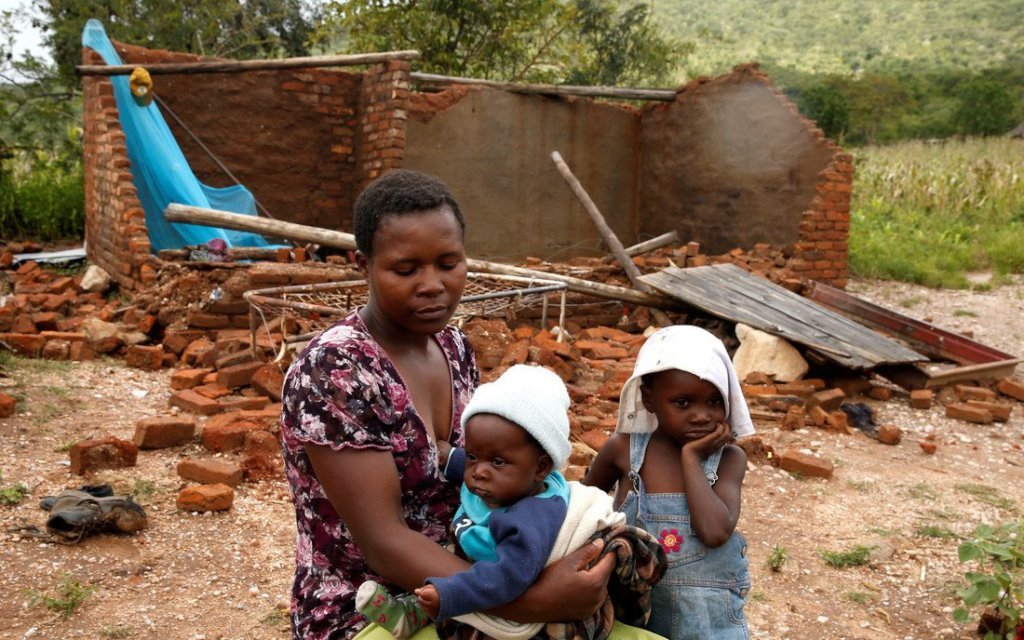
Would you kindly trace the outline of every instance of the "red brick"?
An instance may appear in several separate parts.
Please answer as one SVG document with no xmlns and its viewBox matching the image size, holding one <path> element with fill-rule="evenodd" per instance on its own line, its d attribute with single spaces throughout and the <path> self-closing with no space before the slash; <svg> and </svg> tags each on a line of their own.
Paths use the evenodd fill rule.
<svg viewBox="0 0 1024 640">
<path fill-rule="evenodd" d="M 927 389 L 919 389 L 917 390 L 912 390 L 910 394 L 910 407 L 917 409 L 930 409 L 934 396 L 934 391 Z"/>
<path fill-rule="evenodd" d="M 251 431 L 245 435 L 244 454 L 241 464 L 245 477 L 250 480 L 266 479 L 281 476 L 283 472 L 283 457 L 280 443 L 277 437 L 269 432 L 261 431 Z"/>
<path fill-rule="evenodd" d="M 887 401 L 891 399 L 892 395 L 892 390 L 888 387 L 876 385 L 872 385 L 867 394 L 870 398 L 881 401 Z"/>
<path fill-rule="evenodd" d="M 1024 382 L 1021 381 L 1014 378 L 1006 378 L 999 381 L 997 385 L 997 390 L 1004 395 L 1014 398 L 1017 400 L 1024 402 Z"/>
<path fill-rule="evenodd" d="M 17 401 L 15 398 L 5 394 L 0 393 L 0 418 L 6 418 L 14 415 L 16 408 Z"/>
<path fill-rule="evenodd" d="M 986 401 L 992 401 L 996 399 L 997 393 L 989 389 L 982 387 L 961 385 L 957 385 L 953 388 L 960 400 L 965 401 L 973 400 Z"/>
<path fill-rule="evenodd" d="M 808 416 L 815 426 L 821 427 L 825 425 L 828 419 L 828 413 L 821 407 L 817 405 L 813 405 L 808 410 Z"/>
<path fill-rule="evenodd" d="M 937 444 L 934 442 L 926 440 L 918 441 L 919 446 L 924 454 L 929 455 L 934 455 L 937 450 Z"/>
<path fill-rule="evenodd" d="M 250 396 L 234 395 L 220 398 L 218 401 L 222 411 L 259 410 L 269 405 L 271 402 L 270 398 L 266 396 Z"/>
<path fill-rule="evenodd" d="M 104 438 L 82 441 L 73 445 L 70 451 L 70 472 L 77 475 L 85 475 L 99 469 L 110 469 L 130 467 L 135 466 L 139 448 L 131 442 L 119 439 L 113 436 L 108 436 Z"/>
<path fill-rule="evenodd" d="M 177 474 L 184 479 L 203 484 L 223 484 L 233 487 L 237 486 L 241 481 L 243 476 L 243 469 L 237 463 L 211 458 L 186 458 L 177 463 Z"/>
<path fill-rule="evenodd" d="M 175 371 L 172 375 L 171 380 L 171 390 L 190 389 L 202 383 L 203 379 L 213 369 L 205 368 L 195 369 L 189 368 Z"/>
<path fill-rule="evenodd" d="M 194 419 L 185 417 L 181 418 L 173 417 L 154 417 L 142 419 L 136 422 L 133 442 L 141 449 L 159 449 L 183 445 L 194 439 L 196 425 Z"/>
<path fill-rule="evenodd" d="M 203 445 L 209 450 L 216 453 L 241 450 L 244 445 L 246 434 L 251 431 L 258 431 L 265 430 L 264 425 L 253 421 L 238 420 L 225 424 L 212 424 L 208 423 L 204 427 L 201 437 Z"/>
<path fill-rule="evenodd" d="M 216 400 L 225 396 L 231 395 L 232 390 L 216 381 L 215 383 L 205 384 L 194 387 L 192 390 L 199 394 L 211 399 Z"/>
<path fill-rule="evenodd" d="M 12 333 L 4 333 L 0 335 L 0 341 L 5 342 L 16 353 L 20 355 L 34 358 L 39 356 L 45 340 L 40 335 L 34 334 Z"/>
<path fill-rule="evenodd" d="M 809 477 L 818 477 L 828 479 L 832 477 L 834 466 L 830 461 L 792 449 L 786 449 L 778 455 L 779 466 L 784 470 Z"/>
<path fill-rule="evenodd" d="M 972 406 L 965 403 L 956 403 L 945 406 L 945 415 L 948 417 L 975 423 L 986 424 L 993 422 L 993 416 L 991 412 L 985 409 Z"/>
<path fill-rule="evenodd" d="M 222 408 L 218 402 L 201 395 L 190 389 L 182 389 L 174 392 L 171 396 L 169 402 L 169 406 L 175 406 L 192 413 L 209 416 L 222 410 Z"/>
<path fill-rule="evenodd" d="M 992 416 L 994 421 L 999 422 L 1004 422 L 1008 421 L 1012 413 L 1013 405 L 1003 404 L 992 402 L 977 400 L 969 400 L 965 403 L 972 407 L 989 411 Z"/>
<path fill-rule="evenodd" d="M 266 364 L 257 370 L 253 375 L 251 380 L 251 384 L 254 389 L 263 395 L 267 396 L 275 402 L 279 402 L 281 399 L 282 390 L 284 379 L 284 374 L 277 365 L 271 364 Z"/>
<path fill-rule="evenodd" d="M 88 361 L 96 358 L 96 354 L 92 347 L 85 342 L 71 342 L 70 359 L 74 361 Z"/>
<path fill-rule="evenodd" d="M 782 422 L 782 429 L 787 430 L 795 430 L 803 428 L 805 426 L 806 414 L 804 407 L 800 406 L 794 406 L 789 408 Z"/>
<path fill-rule="evenodd" d="M 257 361 L 253 361 L 229 366 L 219 370 L 217 374 L 217 379 L 220 384 L 230 388 L 236 388 L 249 385 L 256 371 L 262 367 L 263 363 Z"/>
<path fill-rule="evenodd" d="M 217 484 L 201 485 L 186 487 L 179 492 L 176 502 L 177 508 L 186 511 L 206 512 L 211 511 L 224 511 L 230 509 L 233 503 L 234 491 L 229 485 Z"/>
<path fill-rule="evenodd" d="M 162 346 L 158 345 L 152 346 L 136 345 L 132 345 L 127 348 L 126 357 L 126 364 L 128 367 L 154 371 L 158 370 L 162 367 L 163 359 L 163 351 Z"/>
<path fill-rule="evenodd" d="M 63 340 L 49 340 L 44 343 L 41 353 L 41 357 L 49 360 L 64 361 L 70 359 L 70 342 Z"/>
<path fill-rule="evenodd" d="M 820 406 L 824 411 L 829 412 L 838 410 L 846 396 L 842 389 L 837 388 L 833 388 L 815 393 L 811 398 L 809 404 L 813 406 Z"/>
</svg>

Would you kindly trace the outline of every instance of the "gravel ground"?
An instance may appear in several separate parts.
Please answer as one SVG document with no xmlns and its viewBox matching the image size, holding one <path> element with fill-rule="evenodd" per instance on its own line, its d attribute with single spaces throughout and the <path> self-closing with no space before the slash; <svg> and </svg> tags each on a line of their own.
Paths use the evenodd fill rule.
<svg viewBox="0 0 1024 640">
<path fill-rule="evenodd" d="M 287 607 L 294 539 L 293 511 L 283 479 L 240 486 L 230 512 L 199 516 L 177 511 L 174 498 L 182 485 L 174 470 L 180 458 L 198 453 L 199 446 L 141 453 L 136 468 L 102 473 L 88 481 L 112 483 L 119 493 L 136 491 L 149 516 L 149 530 L 133 536 L 95 535 L 74 546 L 55 545 L 8 529 L 45 523 L 38 499 L 83 482 L 68 475 L 68 448 L 73 441 L 110 434 L 130 440 L 138 418 L 166 413 L 170 373 L 133 371 L 110 359 L 78 365 L 22 361 L 0 384 L 22 399 L 20 414 L 0 422 L 0 466 L 3 488 L 22 482 L 31 493 L 20 505 L 0 508 L 0 628 L 0 638 L 288 639 Z M 766 464 L 750 464 L 740 527 L 749 540 L 754 587 L 747 612 L 754 639 L 957 639 L 974 637 L 970 628 L 953 623 L 951 614 L 966 566 L 956 560 L 957 539 L 922 535 L 923 527 L 965 537 L 981 522 L 1000 523 L 1012 518 L 1024 503 L 1024 416 L 1018 403 L 1009 423 L 982 427 L 945 418 L 940 406 L 926 411 L 911 410 L 903 394 L 887 402 L 865 401 L 875 409 L 878 422 L 900 425 L 905 436 L 898 446 L 884 446 L 862 435 L 841 435 L 816 429 L 782 432 L 771 422 L 758 423 L 760 433 L 777 449 L 791 444 L 833 460 L 836 472 L 831 480 L 797 479 Z M 896 283 L 853 281 L 849 291 L 893 309 L 955 331 L 971 331 L 980 341 L 1014 354 L 1024 354 L 1024 280 L 981 292 L 937 291 Z M 60 590 L 61 581 L 93 589 L 79 608 L 66 619 L 39 603 L 41 595 L 66 601 Z M 875 547 L 867 566 L 833 569 L 820 559 L 821 551 L 843 551 L 859 545 Z M 768 570 L 764 562 L 778 545 L 789 557 L 779 573 Z M 928 437 L 939 445 L 935 455 L 924 455 L 917 442 Z"/>
</svg>

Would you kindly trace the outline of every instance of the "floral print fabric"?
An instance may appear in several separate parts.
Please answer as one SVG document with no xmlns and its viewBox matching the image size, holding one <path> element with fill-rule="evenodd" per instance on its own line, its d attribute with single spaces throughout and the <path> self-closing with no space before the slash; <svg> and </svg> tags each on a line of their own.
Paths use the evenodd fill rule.
<svg viewBox="0 0 1024 640">
<path fill-rule="evenodd" d="M 373 573 L 325 494 L 303 449 L 306 443 L 344 449 L 389 451 L 393 455 L 400 482 L 402 511 L 409 528 L 443 545 L 451 542 L 447 529 L 459 501 L 459 487 L 448 483 L 438 465 L 438 453 L 412 403 L 409 391 L 387 354 L 369 333 L 355 311 L 311 341 L 287 371 L 283 392 L 282 433 L 286 473 L 296 511 L 297 533 L 296 569 L 292 595 L 293 636 L 305 640 L 332 640 L 352 637 L 368 623 L 354 608 L 355 590 L 367 579 L 389 584 L 381 577 Z M 452 422 L 449 442 L 454 446 L 462 446 L 461 414 L 479 380 L 471 346 L 459 330 L 449 327 L 434 336 L 448 360 L 452 386 Z"/>
</svg>

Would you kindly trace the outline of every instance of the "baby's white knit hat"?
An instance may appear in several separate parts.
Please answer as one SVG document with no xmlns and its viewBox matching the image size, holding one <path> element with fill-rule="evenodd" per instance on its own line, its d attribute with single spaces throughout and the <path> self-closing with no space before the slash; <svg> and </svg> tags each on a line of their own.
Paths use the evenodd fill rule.
<svg viewBox="0 0 1024 640">
<path fill-rule="evenodd" d="M 495 414 L 518 425 L 532 435 L 551 458 L 555 469 L 560 471 L 570 455 L 568 410 L 571 403 L 567 390 L 562 380 L 552 371 L 538 366 L 514 365 L 493 382 L 480 385 L 463 411 L 460 421 L 464 430 L 470 417 L 480 413 Z"/>
</svg>

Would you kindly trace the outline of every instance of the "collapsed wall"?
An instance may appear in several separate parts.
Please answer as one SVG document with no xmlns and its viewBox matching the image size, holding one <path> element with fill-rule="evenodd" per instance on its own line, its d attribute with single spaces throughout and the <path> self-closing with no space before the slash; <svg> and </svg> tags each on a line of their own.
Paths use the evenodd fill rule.
<svg viewBox="0 0 1024 640">
<path fill-rule="evenodd" d="M 528 256 L 556 259 L 603 253 L 601 238 L 549 158 L 552 151 L 560 152 L 625 245 L 675 229 L 683 242 L 697 241 L 711 254 L 766 243 L 786 248 L 787 266 L 802 276 L 844 287 L 853 161 L 794 108 L 752 64 L 719 78 L 699 80 L 681 87 L 673 101 L 641 108 L 574 97 L 530 95 L 487 87 L 453 85 L 440 93 L 411 92 L 409 63 L 393 61 L 356 74 L 324 69 L 155 76 L 155 93 L 191 132 L 166 117 L 196 176 L 215 187 L 231 184 L 193 135 L 230 169 L 277 219 L 350 232 L 353 200 L 365 184 L 389 168 L 404 167 L 432 172 L 446 181 L 459 199 L 467 218 L 467 249 L 474 257 L 518 262 Z M 136 288 L 153 283 L 159 263 L 151 254 L 143 213 L 135 192 L 109 79 L 85 78 L 85 137 L 87 242 L 90 259 L 112 273 L 123 287 Z M 114 43 L 126 64 L 196 60 L 200 57 Z M 85 51 L 85 62 L 96 63 L 95 53 Z"/>
</svg>

